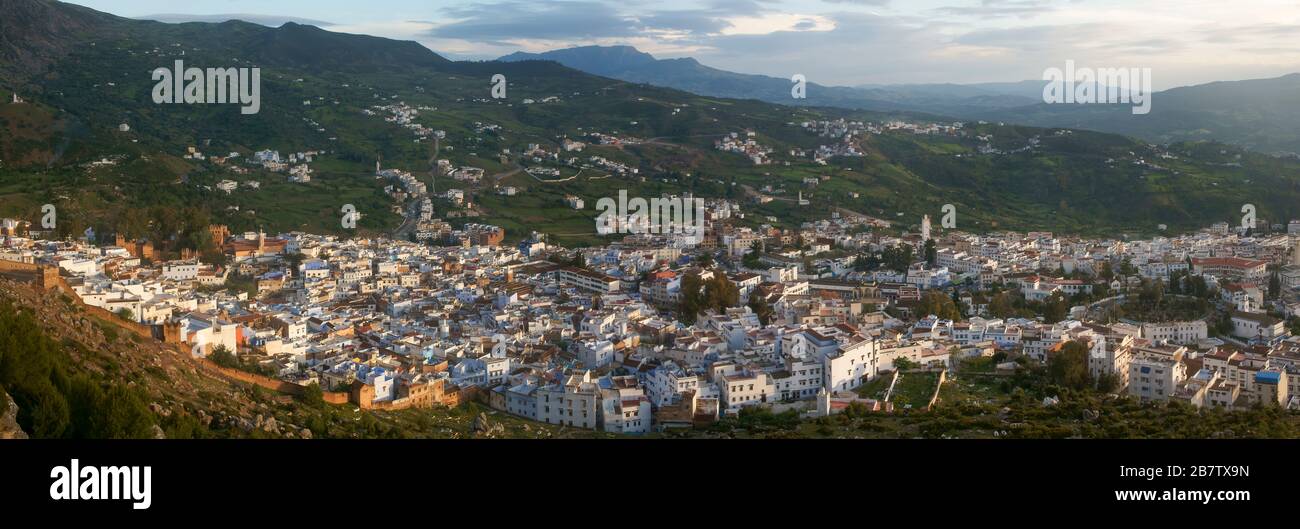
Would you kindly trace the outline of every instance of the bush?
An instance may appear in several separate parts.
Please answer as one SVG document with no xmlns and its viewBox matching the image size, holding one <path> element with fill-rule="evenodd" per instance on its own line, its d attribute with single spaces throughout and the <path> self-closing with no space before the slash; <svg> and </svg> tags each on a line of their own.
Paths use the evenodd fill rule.
<svg viewBox="0 0 1300 529">
<path fill-rule="evenodd" d="M 313 382 L 312 384 L 306 386 L 300 397 L 303 403 L 315 407 L 320 407 L 324 405 L 323 392 L 318 383 Z"/>
<path fill-rule="evenodd" d="M 227 349 L 223 346 L 219 345 L 213 349 L 212 353 L 208 357 L 211 361 L 219 366 L 227 368 L 239 368 L 239 363 L 237 358 Z"/>
<path fill-rule="evenodd" d="M 64 346 L 44 335 L 39 324 L 30 312 L 19 312 L 8 301 L 0 304 L 0 341 L 0 382 L 20 409 L 17 423 L 34 438 L 141 438 L 151 436 L 154 419 L 141 392 L 111 380 L 98 379 L 87 373 L 71 374 L 69 357 Z"/>
</svg>

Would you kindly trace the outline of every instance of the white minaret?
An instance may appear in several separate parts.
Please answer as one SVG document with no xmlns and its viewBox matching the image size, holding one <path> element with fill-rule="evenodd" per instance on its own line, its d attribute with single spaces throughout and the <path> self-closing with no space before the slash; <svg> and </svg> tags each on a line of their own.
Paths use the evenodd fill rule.
<svg viewBox="0 0 1300 529">
<path fill-rule="evenodd" d="M 1292 249 L 1291 264 L 1296 266 L 1300 266 L 1300 237 L 1294 237 L 1293 240 Z"/>
<path fill-rule="evenodd" d="M 921 235 L 923 241 L 927 241 L 931 239 L 931 222 L 930 217 L 928 215 L 924 215 L 921 224 Z"/>
</svg>

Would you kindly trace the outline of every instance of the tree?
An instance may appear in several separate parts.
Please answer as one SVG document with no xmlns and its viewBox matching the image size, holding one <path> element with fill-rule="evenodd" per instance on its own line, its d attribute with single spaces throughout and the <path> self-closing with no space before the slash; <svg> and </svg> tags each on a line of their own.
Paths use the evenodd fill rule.
<svg viewBox="0 0 1300 529">
<path fill-rule="evenodd" d="M 84 366 L 81 362 L 74 363 L 65 350 L 68 346 L 55 341 L 45 334 L 30 310 L 18 311 L 6 300 L 0 303 L 0 383 L 19 408 L 17 422 L 24 431 L 36 438 L 139 438 L 151 436 L 154 419 L 138 389 L 101 377 L 93 372 L 74 372 Z"/>
<path fill-rule="evenodd" d="M 1004 291 L 995 295 L 991 301 L 988 309 L 990 314 L 997 318 L 1004 319 L 1013 316 L 1016 312 L 1014 305 L 1013 305 L 1010 293 Z"/>
<path fill-rule="evenodd" d="M 747 304 L 750 310 L 756 314 L 761 324 L 765 326 L 769 324 L 774 313 L 774 311 L 767 301 L 766 297 L 758 293 L 752 293 Z"/>
<path fill-rule="evenodd" d="M 118 310 L 115 314 L 121 319 L 126 321 L 133 322 L 135 321 L 135 317 L 133 313 L 130 309 L 123 307 Z"/>
<path fill-rule="evenodd" d="M 1072 340 L 1063 344 L 1060 350 L 1048 356 L 1047 369 L 1049 379 L 1055 384 L 1073 389 L 1085 389 L 1089 384 L 1089 378 L 1087 364 L 1088 349 L 1082 342 Z"/>
<path fill-rule="evenodd" d="M 703 308 L 710 308 L 721 313 L 727 308 L 738 306 L 739 302 L 739 288 L 727 278 L 725 274 L 715 272 L 712 278 L 704 283 Z"/>
<path fill-rule="evenodd" d="M 1101 270 L 1099 275 L 1108 283 L 1114 279 L 1114 272 L 1110 261 L 1108 260 L 1103 262 Z"/>
<path fill-rule="evenodd" d="M 926 263 L 933 266 L 935 264 L 937 257 L 937 246 L 933 238 L 925 241 L 924 250 L 924 258 Z"/>
<path fill-rule="evenodd" d="M 1124 276 L 1132 276 L 1137 274 L 1137 269 L 1132 263 L 1130 258 L 1126 257 L 1122 261 L 1120 267 L 1120 274 Z"/>
<path fill-rule="evenodd" d="M 306 386 L 305 385 L 303 392 L 300 396 L 303 403 L 315 407 L 320 407 L 324 405 L 323 392 L 319 384 L 314 382 Z"/>
<path fill-rule="evenodd" d="M 855 258 L 854 265 L 855 270 L 860 271 L 865 271 L 872 270 L 879 267 L 882 263 L 880 257 L 874 254 L 860 254 Z"/>
<path fill-rule="evenodd" d="M 678 306 L 678 316 L 685 324 L 693 324 L 696 320 L 698 314 L 703 308 L 703 296 L 701 291 L 703 283 L 698 274 L 689 274 L 682 279 L 680 293 L 680 300 Z"/>
<path fill-rule="evenodd" d="M 1118 389 L 1118 378 L 1112 373 L 1103 373 L 1098 377 L 1096 386 L 1097 390 L 1105 393 L 1109 393 Z"/>
<path fill-rule="evenodd" d="M 239 364 L 238 359 L 223 345 L 217 345 L 212 351 L 208 358 L 214 363 L 221 367 L 230 368 L 238 368 Z"/>
<path fill-rule="evenodd" d="M 1068 302 L 1061 293 L 1058 291 L 1051 294 L 1044 303 L 1043 308 L 1043 316 L 1047 323 L 1057 323 L 1067 318 L 1069 307 Z"/>
<path fill-rule="evenodd" d="M 934 315 L 942 319 L 955 320 L 961 319 L 961 314 L 959 309 L 950 297 L 936 290 L 929 290 L 923 295 L 918 308 L 919 313 L 925 315 Z"/>
<path fill-rule="evenodd" d="M 762 255 L 762 245 L 760 241 L 754 241 L 751 245 L 749 252 L 743 256 L 742 263 L 747 267 L 753 269 L 759 268 L 761 265 L 759 260 Z"/>
<path fill-rule="evenodd" d="M 893 270 L 902 271 L 906 271 L 910 266 L 913 261 L 913 248 L 909 245 L 902 244 L 885 248 L 882 253 L 882 261 L 885 266 Z"/>
<path fill-rule="evenodd" d="M 1274 271 L 1270 278 L 1268 286 L 1268 297 L 1271 299 L 1276 299 L 1280 295 L 1281 287 L 1280 278 L 1278 272 Z"/>
</svg>

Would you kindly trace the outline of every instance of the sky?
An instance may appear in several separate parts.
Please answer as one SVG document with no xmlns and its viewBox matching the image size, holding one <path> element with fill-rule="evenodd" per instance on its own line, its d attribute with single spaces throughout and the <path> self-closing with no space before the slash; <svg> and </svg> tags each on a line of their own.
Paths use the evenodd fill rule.
<svg viewBox="0 0 1300 529">
<path fill-rule="evenodd" d="M 1000 82 L 1042 78 L 1045 68 L 1064 68 L 1068 59 L 1083 68 L 1149 68 L 1156 89 L 1218 81 L 1273 77 L 1300 72 L 1300 0 L 591 0 L 368 0 L 363 2 L 324 0 L 218 0 L 178 3 L 173 0 L 75 0 L 82 5 L 121 16 L 184 15 L 180 20 L 206 15 L 231 15 L 274 26 L 288 19 L 315 24 L 329 30 L 416 41 L 451 59 L 491 59 L 516 51 L 537 52 L 582 45 L 630 45 L 661 58 L 692 57 L 713 68 L 788 78 L 797 73 L 823 85 Z"/>
</svg>

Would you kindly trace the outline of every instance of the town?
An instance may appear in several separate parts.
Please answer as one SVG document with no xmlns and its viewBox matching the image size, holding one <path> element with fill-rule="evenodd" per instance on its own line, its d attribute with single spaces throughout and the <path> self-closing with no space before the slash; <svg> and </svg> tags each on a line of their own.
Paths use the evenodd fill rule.
<svg viewBox="0 0 1300 529">
<path fill-rule="evenodd" d="M 607 246 L 572 250 L 550 245 L 536 232 L 512 247 L 499 227 L 475 224 L 428 234 L 419 243 L 381 238 L 344 238 L 298 232 L 233 234 L 218 224 L 208 228 L 224 255 L 222 263 L 204 263 L 192 255 L 165 261 L 147 240 L 47 240 L 25 220 L 2 220 L 0 260 L 51 267 L 84 303 L 156 329 L 162 339 L 190 346 L 194 355 L 291 383 L 345 394 L 362 409 L 420 408 L 475 399 L 515 416 L 547 423 L 630 434 L 704 425 L 753 407 L 792 410 L 813 418 L 855 407 L 879 413 L 934 404 L 890 398 L 900 378 L 929 380 L 936 398 L 945 372 L 966 361 L 985 358 L 996 371 L 1013 372 L 1077 348 L 1091 384 L 1148 402 L 1172 400 L 1230 410 L 1265 403 L 1300 409 L 1300 397 L 1288 390 L 1300 382 L 1300 343 L 1286 323 L 1300 314 L 1299 220 L 1256 234 L 1220 223 L 1195 233 L 1135 241 L 1082 239 L 1044 232 L 973 234 L 932 228 L 927 216 L 916 233 L 894 229 L 884 220 L 839 216 L 788 230 L 735 227 L 727 219 L 738 204 L 712 202 L 704 239 L 637 233 Z M 885 395 L 864 393 L 863 388 L 886 387 Z"/>
</svg>

